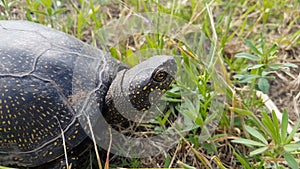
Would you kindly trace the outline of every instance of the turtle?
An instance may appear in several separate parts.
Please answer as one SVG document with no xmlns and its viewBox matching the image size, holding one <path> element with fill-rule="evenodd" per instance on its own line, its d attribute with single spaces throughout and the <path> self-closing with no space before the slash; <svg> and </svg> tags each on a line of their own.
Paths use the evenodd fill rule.
<svg viewBox="0 0 300 169">
<path fill-rule="evenodd" d="M 128 119 L 116 107 L 122 105 L 130 105 L 139 112 L 149 109 L 151 101 L 159 99 L 164 92 L 169 89 L 174 80 L 177 69 L 175 56 L 165 55 L 155 55 L 133 67 L 128 66 L 114 57 L 108 52 L 92 46 L 68 34 L 34 22 L 13 20 L 9 21 L 1 20 L 0 25 L 0 154 L 0 165 L 4 166 L 23 167 L 27 168 L 45 166 L 50 163 L 65 161 L 64 155 L 82 148 L 82 144 L 86 142 L 90 144 L 87 126 L 97 124 L 98 118 L 104 117 L 109 124 L 114 124 Z M 162 92 L 154 96 L 150 94 L 154 89 Z M 57 164 L 55 168 L 63 168 L 65 164 Z M 71 159 L 76 159 L 77 154 L 73 154 Z M 137 113 L 133 111 L 128 113 Z"/>
</svg>

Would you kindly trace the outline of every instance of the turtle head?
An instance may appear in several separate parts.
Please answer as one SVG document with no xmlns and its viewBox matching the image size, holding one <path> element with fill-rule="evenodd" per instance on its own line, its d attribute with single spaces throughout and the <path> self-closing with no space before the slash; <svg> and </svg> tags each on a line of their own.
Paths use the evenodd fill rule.
<svg viewBox="0 0 300 169">
<path fill-rule="evenodd" d="M 169 89 L 171 84 L 173 81 L 177 71 L 176 61 L 172 56 L 154 56 L 147 60 L 135 66 L 130 69 L 120 71 L 115 78 L 112 83 L 107 94 L 106 99 L 106 105 L 109 109 L 108 111 L 111 117 L 112 116 L 117 113 L 119 113 L 126 117 L 128 117 L 149 110 L 152 105 L 162 96 L 165 91 Z"/>
</svg>

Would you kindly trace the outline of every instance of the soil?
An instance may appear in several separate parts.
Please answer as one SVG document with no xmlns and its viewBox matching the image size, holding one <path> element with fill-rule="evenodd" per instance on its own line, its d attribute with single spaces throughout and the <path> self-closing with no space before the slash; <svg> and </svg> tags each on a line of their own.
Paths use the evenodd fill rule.
<svg viewBox="0 0 300 169">
<path fill-rule="evenodd" d="M 298 65 L 298 69 L 293 69 L 292 68 L 290 72 L 285 72 L 281 71 L 276 75 L 276 79 L 272 81 L 270 90 L 269 95 L 272 100 L 276 105 L 282 113 L 285 108 L 289 114 L 289 119 L 293 121 L 299 120 L 300 112 L 300 58 L 300 48 L 295 48 L 285 51 L 281 52 L 286 54 L 286 58 L 285 60 L 291 63 Z"/>
</svg>

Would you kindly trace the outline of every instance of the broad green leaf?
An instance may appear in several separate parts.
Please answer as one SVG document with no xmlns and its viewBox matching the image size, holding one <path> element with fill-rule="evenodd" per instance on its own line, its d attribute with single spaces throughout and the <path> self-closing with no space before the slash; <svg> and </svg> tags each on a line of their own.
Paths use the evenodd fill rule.
<svg viewBox="0 0 300 169">
<path fill-rule="evenodd" d="M 282 117 L 281 132 L 281 139 L 284 144 L 287 137 L 288 120 L 288 114 L 286 110 L 284 109 Z"/>
<path fill-rule="evenodd" d="M 258 75 L 234 75 L 236 76 L 232 76 L 237 79 L 238 79 L 240 83 L 244 83 L 251 82 L 252 78 L 253 79 L 261 77 Z"/>
<path fill-rule="evenodd" d="M 268 145 L 268 142 L 267 141 L 262 134 L 255 129 L 251 127 L 246 125 L 245 128 L 250 134 L 258 139 L 266 145 Z"/>
<path fill-rule="evenodd" d="M 248 59 L 254 61 L 259 61 L 260 59 L 260 57 L 253 55 L 252 55 L 248 53 L 239 53 L 234 56 L 237 58 L 241 58 Z"/>
<path fill-rule="evenodd" d="M 299 67 L 295 64 L 291 63 L 283 63 L 279 64 L 271 64 L 267 66 L 272 69 L 279 70 L 285 68 L 291 68 L 289 67 L 293 68 L 297 68 Z"/>
<path fill-rule="evenodd" d="M 258 146 L 262 147 L 266 146 L 266 145 L 260 142 L 254 141 L 249 139 L 245 139 L 241 138 L 241 139 L 232 140 L 231 142 L 238 143 L 246 145 L 254 146 Z"/>
<path fill-rule="evenodd" d="M 295 151 L 300 149 L 300 142 L 296 142 L 298 143 L 293 143 L 285 145 L 284 144 L 284 149 L 286 152 L 290 152 Z"/>
<path fill-rule="evenodd" d="M 283 63 L 283 65 L 287 67 L 297 68 L 299 67 L 295 64 L 291 63 Z"/>
<path fill-rule="evenodd" d="M 292 169 L 299 169 L 299 165 L 293 156 L 289 153 L 286 153 L 285 152 L 284 157 L 288 164 Z"/>
<path fill-rule="evenodd" d="M 261 91 L 266 94 L 267 93 L 269 92 L 270 85 L 267 79 L 265 78 L 259 78 L 258 82 L 258 86 Z"/>
<path fill-rule="evenodd" d="M 264 152 L 268 149 L 268 146 L 264 146 L 266 147 L 262 147 L 250 152 L 250 154 L 248 155 L 252 156 L 263 153 Z"/>
<path fill-rule="evenodd" d="M 280 64 L 269 64 L 268 67 L 275 70 L 280 70 L 282 67 L 282 65 Z"/>
<path fill-rule="evenodd" d="M 258 55 L 262 55 L 261 51 L 260 51 L 255 47 L 251 41 L 247 40 L 245 40 L 246 45 L 251 49 L 249 50 L 251 50 Z"/>
<path fill-rule="evenodd" d="M 257 69 L 262 67 L 266 65 L 264 64 L 258 64 L 248 67 L 248 70 Z"/>
</svg>

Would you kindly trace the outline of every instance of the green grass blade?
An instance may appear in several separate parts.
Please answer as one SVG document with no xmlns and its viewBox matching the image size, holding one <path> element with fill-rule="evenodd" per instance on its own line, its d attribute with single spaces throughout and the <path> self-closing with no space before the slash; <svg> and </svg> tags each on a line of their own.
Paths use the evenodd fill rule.
<svg viewBox="0 0 300 169">
<path fill-rule="evenodd" d="M 260 57 L 246 53 L 239 53 L 234 56 L 237 58 L 241 58 L 248 59 L 252 61 L 259 61 L 260 59 Z"/>
<path fill-rule="evenodd" d="M 250 48 L 250 50 L 254 52 L 256 54 L 260 56 L 262 56 L 262 54 L 254 45 L 251 41 L 247 40 L 245 40 L 246 45 Z"/>
<path fill-rule="evenodd" d="M 262 147 L 250 152 L 250 154 L 248 155 L 252 156 L 263 153 L 264 152 L 268 149 L 268 146 L 264 146 L 266 147 Z"/>
<path fill-rule="evenodd" d="M 249 139 L 245 139 L 241 138 L 241 139 L 232 140 L 231 142 L 236 143 L 238 143 L 250 146 L 257 146 L 262 147 L 266 146 L 266 145 L 260 142 L 251 140 Z"/>
<path fill-rule="evenodd" d="M 248 70 L 256 69 L 264 67 L 266 64 L 255 64 L 255 65 L 248 67 Z"/>
<path fill-rule="evenodd" d="M 300 142 L 296 142 L 298 143 L 295 143 L 284 145 L 284 147 L 283 147 L 286 152 L 290 152 L 295 151 L 300 149 Z"/>
<path fill-rule="evenodd" d="M 279 130 L 280 132 L 279 125 L 279 124 L 277 116 L 275 112 L 276 111 L 272 111 L 272 117 L 275 131 L 276 137 L 276 139 L 280 139 L 280 135 Z"/>
<path fill-rule="evenodd" d="M 242 165 L 245 169 L 252 169 L 252 167 L 250 167 L 249 163 L 241 156 L 237 153 L 235 152 L 233 152 L 235 156 L 236 156 L 238 160 Z"/>
<path fill-rule="evenodd" d="M 279 45 L 275 44 L 266 52 L 266 55 L 271 55 L 269 54 L 274 55 L 278 50 L 278 46 Z"/>
<path fill-rule="evenodd" d="M 278 141 L 277 139 L 279 138 L 276 138 L 277 136 L 276 130 L 273 122 L 266 112 L 262 112 L 262 117 L 263 115 L 262 120 L 263 124 L 265 125 L 269 134 L 275 142 L 277 145 Z"/>
<path fill-rule="evenodd" d="M 281 127 L 282 125 L 281 130 L 281 139 L 283 143 L 285 143 L 287 136 L 288 121 L 288 114 L 286 110 L 284 109 L 282 118 L 282 122 Z"/>
<path fill-rule="evenodd" d="M 196 169 L 196 167 L 191 166 L 180 161 L 178 161 L 177 164 L 185 169 Z"/>
<path fill-rule="evenodd" d="M 292 131 L 287 138 L 285 143 L 288 144 L 286 143 L 290 143 L 294 136 L 300 126 L 300 120 L 298 120 L 296 124 L 294 126 L 292 130 Z"/>
<path fill-rule="evenodd" d="M 12 168 L 8 167 L 0 166 L 0 169 L 18 169 L 16 168 Z"/>
<path fill-rule="evenodd" d="M 220 159 L 218 157 L 214 156 L 213 159 L 220 169 L 226 169 L 226 168 L 222 163 Z"/>
<path fill-rule="evenodd" d="M 249 110 L 242 109 L 236 108 L 230 108 L 236 113 L 242 115 L 252 116 L 253 114 L 254 113 Z"/>
<path fill-rule="evenodd" d="M 247 83 L 252 81 L 252 80 L 261 77 L 258 75 L 245 75 L 247 74 L 243 75 L 239 74 L 238 75 L 234 75 L 233 78 L 235 78 L 239 80 L 239 83 Z"/>
<path fill-rule="evenodd" d="M 299 169 L 299 165 L 293 156 L 289 153 L 286 153 L 285 152 L 284 157 L 288 164 L 292 169 Z"/>
</svg>

